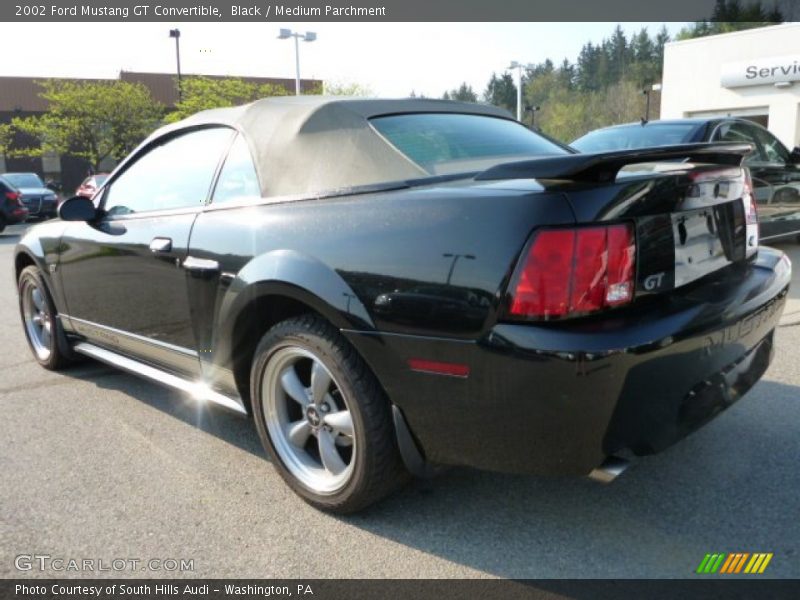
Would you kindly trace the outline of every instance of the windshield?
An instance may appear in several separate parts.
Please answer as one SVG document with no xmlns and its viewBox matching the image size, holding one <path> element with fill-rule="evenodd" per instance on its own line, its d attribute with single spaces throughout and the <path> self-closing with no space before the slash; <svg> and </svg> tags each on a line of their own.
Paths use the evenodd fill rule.
<svg viewBox="0 0 800 600">
<path fill-rule="evenodd" d="M 0 175 L 0 191 L 2 191 L 2 186 L 4 186 L 10 189 L 11 190 L 16 191 L 16 187 L 8 180 L 3 177 L 5 177 L 4 175 Z"/>
<path fill-rule="evenodd" d="M 370 120 L 373 127 L 404 155 L 432 175 L 484 170 L 495 164 L 539 156 L 569 154 L 566 150 L 539 135 L 517 122 L 501 118 L 470 114 L 425 113 L 377 117 Z"/>
<path fill-rule="evenodd" d="M 652 122 L 645 125 L 634 125 L 595 130 L 572 142 L 570 146 L 581 152 L 586 153 L 642 148 L 686 143 L 691 140 L 692 134 L 697 127 L 697 123 L 679 123 L 661 124 Z"/>
<path fill-rule="evenodd" d="M 2 176 L 18 188 L 42 188 L 44 185 L 40 178 L 36 174 L 30 173 L 8 173 Z"/>
</svg>

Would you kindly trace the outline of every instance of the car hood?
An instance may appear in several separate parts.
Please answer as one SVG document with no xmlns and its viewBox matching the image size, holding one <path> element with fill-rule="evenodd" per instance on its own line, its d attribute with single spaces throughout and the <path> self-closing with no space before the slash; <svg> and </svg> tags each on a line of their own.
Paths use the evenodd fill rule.
<svg viewBox="0 0 800 600">
<path fill-rule="evenodd" d="M 31 196 L 48 195 L 50 194 L 55 195 L 55 192 L 54 192 L 48 188 L 40 187 L 24 187 L 19 189 L 20 193 L 25 196 Z"/>
</svg>

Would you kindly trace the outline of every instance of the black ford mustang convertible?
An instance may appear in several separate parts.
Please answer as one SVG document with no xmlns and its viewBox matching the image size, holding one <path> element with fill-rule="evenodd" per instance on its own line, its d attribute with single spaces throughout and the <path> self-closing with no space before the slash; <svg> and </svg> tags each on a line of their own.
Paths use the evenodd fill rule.
<svg viewBox="0 0 800 600">
<path fill-rule="evenodd" d="M 597 154 L 573 154 L 515 122 L 505 111 L 487 106 L 427 100 L 339 100 L 303 97 L 262 100 L 244 107 L 208 111 L 156 132 L 118 166 L 92 200 L 76 197 L 60 206 L 60 220 L 33 227 L 15 249 L 15 274 L 24 329 L 36 359 L 46 368 L 59 369 L 83 354 L 253 417 L 262 441 L 283 479 L 306 500 L 327 511 L 352 512 L 386 495 L 412 474 L 429 474 L 439 465 L 463 465 L 510 472 L 612 476 L 619 472 L 618 454 L 646 454 L 665 449 L 736 401 L 761 377 L 771 360 L 773 335 L 788 288 L 791 265 L 781 252 L 760 246 L 750 175 L 740 164 L 751 147 L 745 144 L 693 144 Z"/>
</svg>

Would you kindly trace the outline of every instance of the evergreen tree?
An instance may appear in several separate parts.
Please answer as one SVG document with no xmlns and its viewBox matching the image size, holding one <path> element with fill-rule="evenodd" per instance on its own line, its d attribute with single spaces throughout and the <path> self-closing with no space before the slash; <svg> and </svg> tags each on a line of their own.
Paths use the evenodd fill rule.
<svg viewBox="0 0 800 600">
<path fill-rule="evenodd" d="M 588 42 L 582 47 L 575 63 L 565 60 L 556 67 L 552 60 L 546 59 L 527 70 L 523 78 L 523 106 L 540 108 L 535 113 L 535 126 L 550 135 L 568 142 L 591 130 L 613 124 L 638 121 L 645 116 L 646 95 L 641 92 L 661 80 L 665 45 L 671 39 L 665 25 L 652 37 L 645 28 L 628 38 L 621 27 L 617 26 L 608 38 L 598 43 Z M 712 18 L 694 24 L 680 34 L 679 38 L 693 37 L 773 24 L 784 18 L 777 6 L 767 11 L 760 1 L 734 0 L 717 0 Z M 505 108 L 512 112 L 516 111 L 516 89 L 511 73 L 500 76 L 493 74 L 483 95 L 485 101 Z M 650 91 L 650 120 L 659 119 L 659 94 Z M 523 110 L 523 121 L 533 124 L 534 113 Z M 779 2 L 793 2 L 797 0 L 775 0 Z M 458 90 L 449 91 L 450 98 Z M 788 4 L 780 4 L 785 11 Z"/>
<path fill-rule="evenodd" d="M 466 102 L 478 102 L 478 96 L 471 86 L 464 82 L 456 89 L 446 91 L 443 95 L 443 100 L 452 100 Z"/>
<path fill-rule="evenodd" d="M 654 45 L 655 47 L 655 53 L 654 60 L 659 66 L 659 74 L 662 68 L 664 56 L 664 48 L 666 43 L 670 41 L 670 36 L 665 26 L 663 26 L 656 36 Z"/>
<path fill-rule="evenodd" d="M 575 86 L 575 67 L 565 58 L 558 69 L 557 73 L 558 77 L 558 82 L 560 86 L 570 90 Z"/>
<path fill-rule="evenodd" d="M 608 65 L 608 82 L 615 83 L 625 76 L 629 60 L 629 50 L 626 36 L 620 25 L 617 25 L 611 37 L 605 45 L 606 54 Z"/>
<path fill-rule="evenodd" d="M 697 22 L 687 28 L 682 29 L 678 35 L 678 39 L 688 39 L 754 28 L 783 22 L 784 17 L 776 2 L 768 9 L 763 6 L 761 0 L 757 0 L 744 4 L 737 0 L 716 0 L 712 15 L 710 20 Z M 793 6 L 785 3 L 781 6 L 786 6 L 791 10 Z"/>
<path fill-rule="evenodd" d="M 496 106 L 502 107 L 512 111 L 516 111 L 516 99 L 517 89 L 511 74 L 505 73 L 499 77 L 493 72 L 491 78 L 483 95 L 483 100 Z"/>
</svg>

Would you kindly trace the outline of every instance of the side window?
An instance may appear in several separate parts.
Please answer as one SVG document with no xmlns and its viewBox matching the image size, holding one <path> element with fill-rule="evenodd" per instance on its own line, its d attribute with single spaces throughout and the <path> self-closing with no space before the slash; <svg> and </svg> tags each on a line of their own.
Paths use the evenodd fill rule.
<svg viewBox="0 0 800 600">
<path fill-rule="evenodd" d="M 774 164 L 779 164 L 784 165 L 788 163 L 789 159 L 789 153 L 780 141 L 768 131 L 756 127 L 752 127 L 754 134 L 763 149 L 763 153 L 767 162 Z"/>
<path fill-rule="evenodd" d="M 232 146 L 225 161 L 214 190 L 213 199 L 214 203 L 226 202 L 241 198 L 261 195 L 257 175 L 246 140 L 240 134 Z"/>
<path fill-rule="evenodd" d="M 205 202 L 218 162 L 233 133 L 231 129 L 218 127 L 191 132 L 179 136 L 151 149 L 128 168 L 111 184 L 105 196 L 104 208 L 109 215 L 116 215 L 199 206 Z"/>
<path fill-rule="evenodd" d="M 760 144 L 753 134 L 752 128 L 746 126 L 745 124 L 737 122 L 731 122 L 727 123 L 723 123 L 717 130 L 713 137 L 715 141 L 729 142 L 748 143 L 754 146 L 753 152 L 744 160 L 745 164 L 760 163 L 765 162 L 766 158 Z"/>
</svg>

